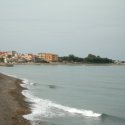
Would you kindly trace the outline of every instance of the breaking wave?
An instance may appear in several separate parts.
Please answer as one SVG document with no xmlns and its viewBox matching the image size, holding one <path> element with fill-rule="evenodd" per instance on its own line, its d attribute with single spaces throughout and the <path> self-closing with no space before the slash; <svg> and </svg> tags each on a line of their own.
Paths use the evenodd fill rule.
<svg viewBox="0 0 125 125">
<path fill-rule="evenodd" d="M 49 100 L 40 98 L 33 96 L 31 92 L 29 90 L 26 90 L 22 91 L 22 94 L 26 97 L 26 101 L 31 102 L 30 105 L 31 103 L 31 109 L 32 113 L 27 115 L 24 115 L 24 119 L 25 118 L 32 121 L 36 120 L 40 120 L 43 117 L 51 118 L 52 117 L 59 117 L 67 115 L 80 115 L 86 117 L 100 117 L 101 115 L 101 114 L 93 112 L 94 111 L 89 110 L 79 109 L 66 106 L 64 106 L 60 104 L 58 104 Z M 31 83 L 27 80 L 26 79 L 22 82 L 25 83 L 21 85 L 24 87 L 27 87 L 33 85 L 33 83 Z"/>
<path fill-rule="evenodd" d="M 125 121 L 125 118 L 114 116 L 106 114 L 102 114 L 93 112 L 92 110 L 88 110 L 80 109 L 75 108 L 58 104 L 49 100 L 36 97 L 30 92 L 30 87 L 36 85 L 37 83 L 30 82 L 28 79 L 22 79 L 23 83 L 24 84 L 21 84 L 22 87 L 27 88 L 27 90 L 23 90 L 22 93 L 26 98 L 24 99 L 28 102 L 30 102 L 31 114 L 24 115 L 23 117 L 28 120 L 30 120 L 32 125 L 38 125 L 43 123 L 44 122 L 42 118 L 62 117 L 65 116 L 78 116 L 90 118 L 98 118 L 98 120 L 104 121 L 108 123 L 108 122 L 113 121 L 115 125 L 116 124 L 124 125 Z M 12 75 L 5 74 L 12 77 L 18 78 L 20 79 L 19 77 Z"/>
<path fill-rule="evenodd" d="M 102 116 L 102 114 L 96 113 L 90 110 L 79 109 L 71 107 L 60 105 L 62 104 L 58 104 L 47 99 L 44 99 L 36 97 L 33 95 L 32 94 L 29 90 L 30 87 L 36 84 L 36 83 L 31 82 L 27 79 L 22 79 L 23 83 L 24 84 L 21 84 L 22 87 L 27 88 L 28 88 L 27 90 L 23 90 L 22 93 L 26 98 L 24 99 L 28 102 L 30 102 L 29 105 L 30 103 L 31 112 L 32 110 L 31 114 L 28 114 L 23 116 L 24 118 L 29 120 L 31 121 L 40 120 L 43 116 L 45 119 L 45 117 L 49 118 L 56 117 L 61 117 L 67 115 L 80 115 L 84 117 L 96 117 L 94 118 Z M 18 78 L 17 76 L 5 74 L 12 77 Z"/>
</svg>

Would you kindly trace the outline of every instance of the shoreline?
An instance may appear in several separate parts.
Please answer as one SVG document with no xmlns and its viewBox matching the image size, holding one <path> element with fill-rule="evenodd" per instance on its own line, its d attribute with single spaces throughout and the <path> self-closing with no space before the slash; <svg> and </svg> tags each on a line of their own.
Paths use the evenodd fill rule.
<svg viewBox="0 0 125 125">
<path fill-rule="evenodd" d="M 3 63 L 1 64 L 0 62 L 0 66 L 4 67 L 2 66 L 7 67 L 12 67 L 16 65 L 55 65 L 53 66 L 58 65 L 62 65 L 75 66 L 82 66 L 80 65 L 85 66 L 125 66 L 125 63 L 120 64 L 114 63 L 61 63 L 57 62 L 55 63 L 22 63 L 8 64 L 8 65 Z"/>
<path fill-rule="evenodd" d="M 25 101 L 25 97 L 23 96 L 21 92 L 26 88 L 21 87 L 20 83 L 21 84 L 23 84 L 22 80 L 18 79 L 19 78 L 14 78 L 10 76 L 5 75 L 1 73 L 0 74 L 0 125 L 31 125 L 30 121 L 27 120 L 23 118 L 23 115 L 31 113 L 31 111 L 29 107 L 30 107 L 28 102 Z"/>
</svg>

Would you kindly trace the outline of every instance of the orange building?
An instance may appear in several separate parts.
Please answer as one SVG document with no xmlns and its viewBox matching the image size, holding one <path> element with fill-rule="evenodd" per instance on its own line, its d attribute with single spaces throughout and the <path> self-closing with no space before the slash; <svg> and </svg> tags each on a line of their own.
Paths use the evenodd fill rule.
<svg viewBox="0 0 125 125">
<path fill-rule="evenodd" d="M 48 61 L 49 62 L 57 62 L 58 60 L 58 55 L 57 54 L 47 53 L 40 53 L 39 56 L 41 58 L 44 60 Z"/>
</svg>

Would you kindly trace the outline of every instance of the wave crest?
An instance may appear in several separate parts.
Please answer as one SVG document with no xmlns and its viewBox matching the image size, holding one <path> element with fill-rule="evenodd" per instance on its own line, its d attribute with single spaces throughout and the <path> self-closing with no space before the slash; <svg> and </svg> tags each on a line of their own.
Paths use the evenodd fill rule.
<svg viewBox="0 0 125 125">
<path fill-rule="evenodd" d="M 68 115 L 79 115 L 87 117 L 100 117 L 101 115 L 101 114 L 93 112 L 94 111 L 89 110 L 79 109 L 66 106 L 64 106 L 60 104 L 55 103 L 49 100 L 39 98 L 32 95 L 29 90 L 25 90 L 21 93 L 26 97 L 26 101 L 31 102 L 32 102 L 31 107 L 32 113 L 27 115 L 24 115 L 24 119 L 25 118 L 32 121 L 36 120 L 40 120 L 42 116 L 43 117 L 58 117 Z M 27 87 L 30 85 L 34 85 L 27 80 L 24 80 L 24 86 Z"/>
</svg>

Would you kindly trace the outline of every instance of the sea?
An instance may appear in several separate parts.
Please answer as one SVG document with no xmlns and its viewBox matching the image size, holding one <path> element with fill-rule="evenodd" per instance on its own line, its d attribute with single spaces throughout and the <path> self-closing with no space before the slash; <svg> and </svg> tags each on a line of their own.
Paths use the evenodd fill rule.
<svg viewBox="0 0 125 125">
<path fill-rule="evenodd" d="M 13 67 L 0 67 L 0 72 L 11 76 L 19 78 L 23 80 L 22 86 L 28 89 L 22 90 L 22 93 L 26 97 L 25 99 L 30 105 L 31 110 L 31 114 L 25 115 L 23 117 L 31 121 L 32 125 L 125 125 L 125 65 L 67 65 L 59 65 L 44 64 L 40 65 L 16 65 Z"/>
</svg>

